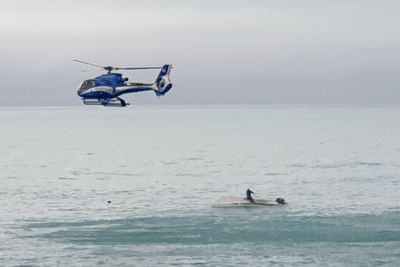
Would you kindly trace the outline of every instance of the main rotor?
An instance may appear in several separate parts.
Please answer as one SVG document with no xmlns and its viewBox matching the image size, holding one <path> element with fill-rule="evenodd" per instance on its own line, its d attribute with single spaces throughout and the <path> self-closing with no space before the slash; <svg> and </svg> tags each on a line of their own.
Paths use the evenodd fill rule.
<svg viewBox="0 0 400 267">
<path fill-rule="evenodd" d="M 78 60 L 72 60 L 80 63 L 89 65 L 101 68 L 107 71 L 108 74 L 112 72 L 110 71 L 117 70 L 137 70 L 154 69 L 160 69 L 163 67 L 120 67 L 106 66 L 102 66 L 95 64 Z"/>
</svg>

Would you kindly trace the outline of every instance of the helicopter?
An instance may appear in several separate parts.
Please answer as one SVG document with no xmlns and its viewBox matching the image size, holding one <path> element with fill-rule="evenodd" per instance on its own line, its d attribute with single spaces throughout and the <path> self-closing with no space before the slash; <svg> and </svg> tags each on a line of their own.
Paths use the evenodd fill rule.
<svg viewBox="0 0 400 267">
<path fill-rule="evenodd" d="M 154 91 L 157 96 L 162 96 L 168 92 L 172 88 L 172 84 L 169 78 L 170 73 L 172 68 L 172 64 L 166 64 L 161 67 L 123 67 L 103 66 L 79 60 L 73 60 L 73 61 L 101 68 L 108 72 L 93 79 L 89 79 L 84 81 L 79 85 L 77 93 L 82 99 L 85 105 L 97 105 L 121 107 L 125 107 L 130 104 L 120 97 L 121 95 L 129 93 L 135 93 L 145 91 Z M 154 83 L 146 83 L 128 82 L 128 78 L 124 78 L 121 73 L 116 73 L 111 71 L 118 70 L 147 70 L 150 69 L 161 69 L 161 70 Z"/>
</svg>

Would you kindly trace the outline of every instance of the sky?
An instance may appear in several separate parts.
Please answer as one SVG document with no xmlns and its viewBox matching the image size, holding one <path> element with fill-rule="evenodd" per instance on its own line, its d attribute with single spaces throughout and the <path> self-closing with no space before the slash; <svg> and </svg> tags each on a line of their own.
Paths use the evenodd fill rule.
<svg viewBox="0 0 400 267">
<path fill-rule="evenodd" d="M 77 87 L 81 81 L 103 74 L 102 70 L 71 61 L 77 59 L 97 64 L 124 67 L 174 65 L 171 76 L 174 87 L 165 97 L 157 97 L 151 92 L 126 95 L 125 99 L 133 104 L 177 105 L 282 104 L 400 104 L 400 1 L 308 0 L 287 0 L 243 1 L 227 0 L 203 1 L 181 0 L 162 1 L 96 0 L 70 1 L 0 0 L 0 65 L 1 91 L 0 106 L 35 106 L 82 105 L 76 93 Z M 152 82 L 159 72 L 152 70 L 123 72 L 131 81 Z"/>
</svg>

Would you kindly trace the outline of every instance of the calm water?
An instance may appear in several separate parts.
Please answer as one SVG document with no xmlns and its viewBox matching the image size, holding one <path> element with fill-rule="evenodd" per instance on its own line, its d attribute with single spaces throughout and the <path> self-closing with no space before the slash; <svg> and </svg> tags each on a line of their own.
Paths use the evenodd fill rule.
<svg viewBox="0 0 400 267">
<path fill-rule="evenodd" d="M 80 107 L 52 108 L 0 108 L 0 201 L 0 266 L 169 266 L 231 266 L 248 265 L 297 266 L 304 265 L 327 266 L 374 266 L 378 265 L 397 266 L 400 258 L 400 107 L 133 107 L 124 108 Z M 290 204 L 280 207 L 212 208 L 212 204 L 222 195 L 243 196 L 247 187 L 256 192 L 255 198 L 284 197 Z"/>
</svg>

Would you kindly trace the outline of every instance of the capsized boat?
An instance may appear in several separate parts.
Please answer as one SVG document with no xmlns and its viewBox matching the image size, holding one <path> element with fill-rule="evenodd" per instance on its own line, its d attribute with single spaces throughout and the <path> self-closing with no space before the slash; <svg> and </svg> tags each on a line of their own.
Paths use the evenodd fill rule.
<svg viewBox="0 0 400 267">
<path fill-rule="evenodd" d="M 252 202 L 248 199 L 234 196 L 224 196 L 220 198 L 219 198 L 215 204 L 214 203 L 213 207 L 235 207 L 256 206 L 276 206 L 283 205 L 287 203 L 284 198 L 278 198 L 274 200 L 258 199 L 254 199 L 254 202 Z"/>
</svg>

